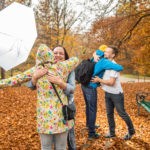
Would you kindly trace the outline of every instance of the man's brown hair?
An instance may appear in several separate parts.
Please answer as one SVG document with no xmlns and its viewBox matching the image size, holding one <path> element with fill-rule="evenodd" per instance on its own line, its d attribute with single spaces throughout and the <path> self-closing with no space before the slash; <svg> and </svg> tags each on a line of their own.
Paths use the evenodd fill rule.
<svg viewBox="0 0 150 150">
<path fill-rule="evenodd" d="M 114 58 L 115 57 L 118 55 L 119 51 L 117 47 L 113 45 L 109 45 L 111 46 L 107 46 L 113 50 L 113 53 L 115 54 Z"/>
</svg>

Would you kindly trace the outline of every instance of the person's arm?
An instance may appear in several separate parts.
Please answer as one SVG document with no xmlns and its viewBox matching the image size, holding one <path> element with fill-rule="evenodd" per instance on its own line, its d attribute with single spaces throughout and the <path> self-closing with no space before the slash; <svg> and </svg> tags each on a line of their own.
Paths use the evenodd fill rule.
<svg viewBox="0 0 150 150">
<path fill-rule="evenodd" d="M 42 69 L 38 68 L 34 71 L 34 72 L 31 80 L 29 82 L 28 80 L 27 87 L 33 90 L 37 89 L 36 88 L 36 86 L 37 80 L 46 74 L 48 70 L 45 68 L 40 68 Z"/>
<path fill-rule="evenodd" d="M 104 52 L 100 50 L 96 50 L 93 54 L 94 61 L 97 62 L 101 59 L 100 58 L 104 56 Z"/>
<path fill-rule="evenodd" d="M 97 82 L 101 83 L 111 86 L 113 86 L 115 84 L 116 78 L 112 77 L 108 80 L 105 80 L 100 78 L 96 76 L 97 77 L 92 78 L 92 80 L 91 81 L 95 83 L 99 83 Z"/>
<path fill-rule="evenodd" d="M 104 69 L 107 70 L 111 70 L 118 71 L 118 72 L 123 70 L 123 66 L 113 62 L 107 59 L 104 59 Z"/>
<path fill-rule="evenodd" d="M 28 80 L 27 87 L 30 88 L 32 90 L 36 90 L 36 85 L 33 85 L 32 80 L 30 80 L 29 82 Z"/>
<path fill-rule="evenodd" d="M 99 74 L 101 72 L 105 70 L 109 70 L 122 71 L 123 70 L 123 66 L 122 66 L 111 61 L 105 58 L 101 58 L 96 64 L 94 69 L 94 73 L 93 76 L 95 76 Z"/>
<path fill-rule="evenodd" d="M 97 55 L 96 52 L 96 50 L 93 54 L 93 60 L 94 62 L 98 62 L 100 58 L 101 57 Z"/>
<path fill-rule="evenodd" d="M 9 78 L 0 80 L 0 87 L 13 86 L 20 84 L 21 84 L 30 80 L 32 76 L 35 69 L 35 67 L 33 67 L 24 72 L 20 74 L 13 76 Z"/>
<path fill-rule="evenodd" d="M 57 63 L 58 66 L 59 64 L 59 68 L 61 68 L 64 73 L 68 73 L 69 75 L 69 72 L 73 70 L 78 64 L 79 63 L 79 59 L 77 57 L 73 57 L 69 59 L 62 62 Z M 65 82 L 64 81 L 60 76 L 57 76 L 50 73 L 48 73 L 47 80 L 48 78 L 49 82 L 56 84 L 62 89 L 68 91 L 70 90 L 68 89 L 73 89 L 69 87 L 71 86 Z"/>
<path fill-rule="evenodd" d="M 71 57 L 73 58 L 69 58 L 69 59 L 62 62 L 56 63 L 58 64 L 60 69 L 62 69 L 63 73 L 67 74 L 66 73 L 68 74 L 73 70 L 75 69 L 75 66 L 76 68 L 79 63 L 79 59 L 76 57 Z"/>
<path fill-rule="evenodd" d="M 68 77 L 66 89 L 65 88 L 64 92 L 66 95 L 73 94 L 75 89 L 75 73 L 73 70 L 69 75 Z"/>
<path fill-rule="evenodd" d="M 110 78 L 106 80 L 107 79 L 102 79 L 96 76 L 97 77 L 92 78 L 92 80 L 90 81 L 97 83 L 98 82 L 109 86 L 113 86 L 115 84 L 116 80 L 116 79 L 118 76 L 118 72 L 113 70 L 111 70 L 110 74 Z"/>
<path fill-rule="evenodd" d="M 47 77 L 48 81 L 52 83 L 57 84 L 61 89 L 65 90 L 67 86 L 67 83 L 64 82 L 63 79 L 60 78 L 62 77 L 54 75 L 49 73 Z"/>
<path fill-rule="evenodd" d="M 68 78 L 67 83 L 62 80 L 59 76 L 56 76 L 52 74 L 48 74 L 47 78 L 49 81 L 50 82 L 56 84 L 62 89 L 64 90 L 64 92 L 66 95 L 71 94 L 74 92 L 75 86 L 75 74 L 73 70 L 69 75 Z"/>
<path fill-rule="evenodd" d="M 39 78 L 43 77 L 48 71 L 48 69 L 44 68 L 36 68 L 35 72 L 33 74 L 31 81 L 33 86 L 36 86 L 36 84 Z"/>
</svg>

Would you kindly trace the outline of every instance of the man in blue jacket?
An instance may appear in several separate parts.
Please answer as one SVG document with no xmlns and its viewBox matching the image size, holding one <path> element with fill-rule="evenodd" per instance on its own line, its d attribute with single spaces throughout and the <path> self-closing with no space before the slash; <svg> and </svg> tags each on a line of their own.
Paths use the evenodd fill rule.
<svg viewBox="0 0 150 150">
<path fill-rule="evenodd" d="M 85 86 L 86 85 L 81 85 L 82 90 L 86 106 L 86 126 L 87 126 L 89 130 L 88 131 L 88 139 L 91 140 L 99 138 L 100 136 L 97 132 L 96 134 L 95 127 L 96 118 L 97 108 L 97 87 L 101 86 L 99 85 L 101 84 L 97 83 L 90 82 L 89 84 Z M 116 64 L 105 58 L 104 57 L 104 52 L 101 50 L 96 50 L 95 54 L 93 54 L 94 57 L 92 61 L 97 61 L 94 67 L 94 72 L 92 77 L 98 76 L 98 77 L 102 78 L 103 75 L 105 70 L 109 70 L 122 71 L 123 69 L 122 65 Z M 96 57 L 99 56 L 99 58 Z"/>
</svg>

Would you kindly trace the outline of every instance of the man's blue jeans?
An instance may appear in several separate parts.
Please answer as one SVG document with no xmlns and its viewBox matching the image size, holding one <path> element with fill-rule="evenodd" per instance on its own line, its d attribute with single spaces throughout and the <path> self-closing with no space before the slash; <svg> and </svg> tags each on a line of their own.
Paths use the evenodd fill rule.
<svg viewBox="0 0 150 150">
<path fill-rule="evenodd" d="M 109 127 L 110 134 L 114 135 L 115 133 L 115 128 L 114 113 L 114 108 L 116 108 L 116 110 L 119 115 L 125 122 L 128 128 L 128 132 L 131 134 L 133 134 L 135 131 L 131 120 L 129 116 L 126 112 L 124 106 L 124 97 L 123 93 L 117 94 L 113 94 L 105 92 L 105 98 L 106 106 L 107 116 Z"/>
<path fill-rule="evenodd" d="M 95 88 L 90 87 L 82 85 L 83 86 L 81 86 L 85 102 L 86 106 L 86 125 L 89 129 L 89 136 L 91 136 L 95 134 L 95 124 L 96 120 L 97 108 L 97 89 Z"/>
</svg>

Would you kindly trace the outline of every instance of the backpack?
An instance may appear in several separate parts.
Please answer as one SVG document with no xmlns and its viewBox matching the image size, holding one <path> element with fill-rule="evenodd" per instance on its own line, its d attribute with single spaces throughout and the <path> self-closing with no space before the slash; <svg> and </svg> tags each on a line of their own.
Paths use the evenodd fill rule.
<svg viewBox="0 0 150 150">
<path fill-rule="evenodd" d="M 95 63 L 96 62 L 93 62 L 88 59 L 89 60 L 83 60 L 75 69 L 75 78 L 77 82 L 83 84 L 83 85 L 87 85 L 90 81 L 92 77 L 94 69 Z"/>
</svg>

